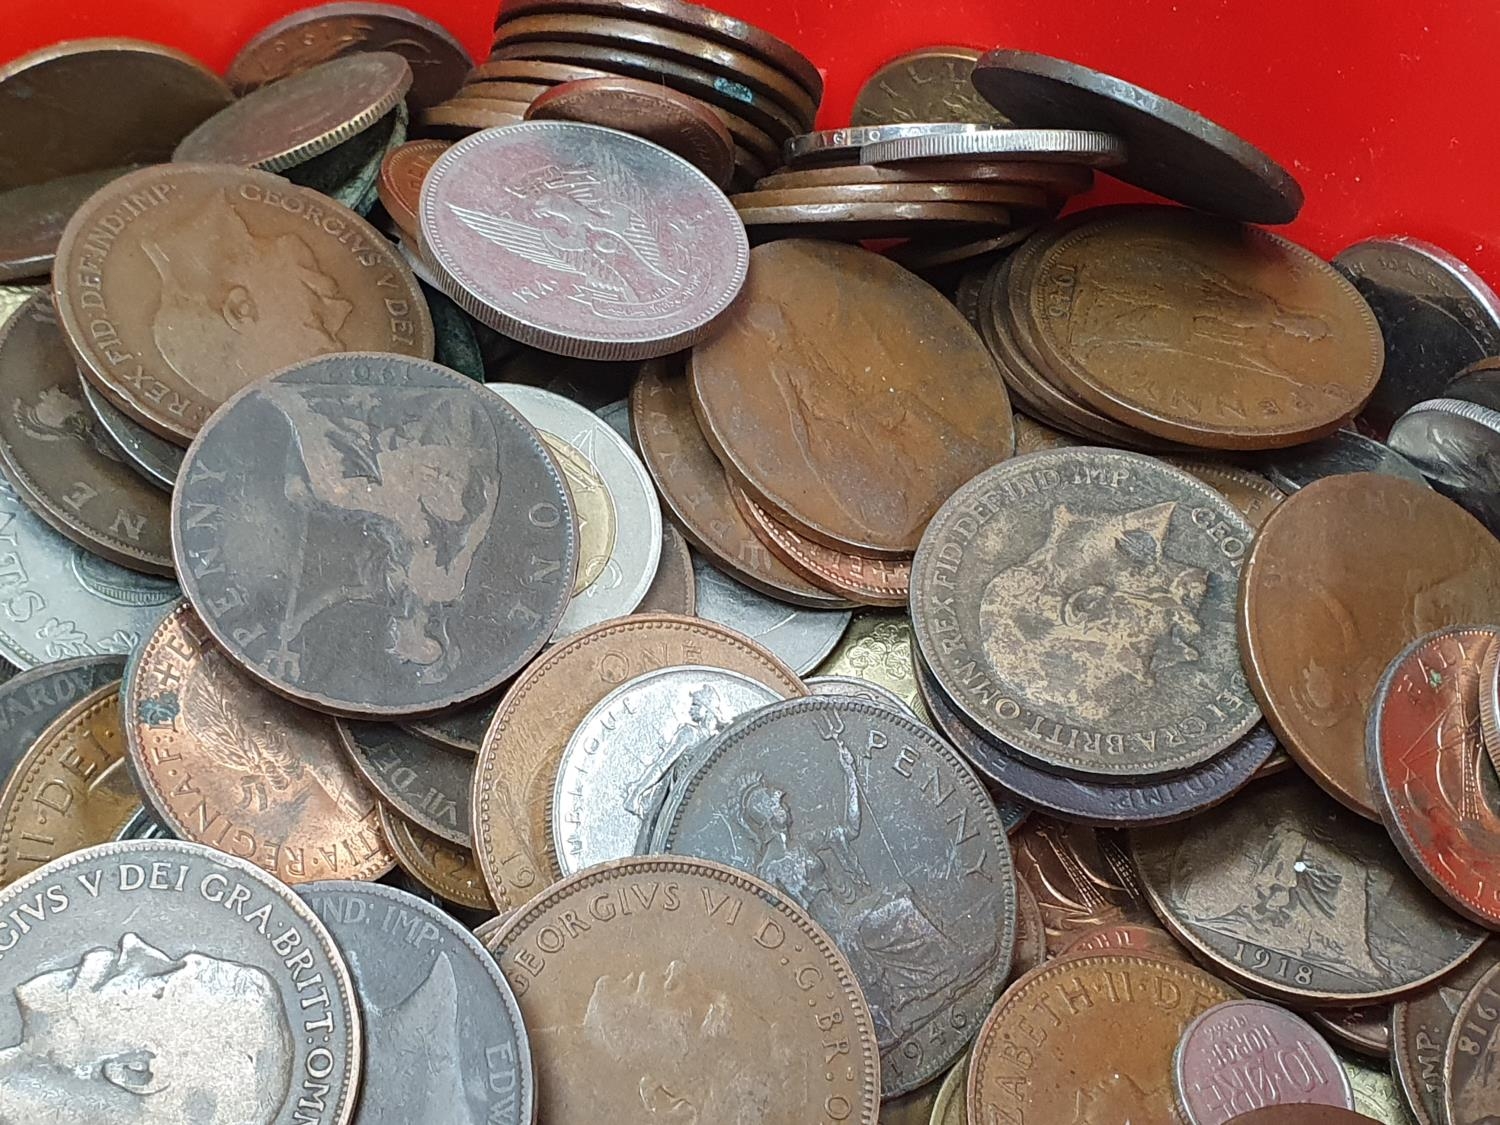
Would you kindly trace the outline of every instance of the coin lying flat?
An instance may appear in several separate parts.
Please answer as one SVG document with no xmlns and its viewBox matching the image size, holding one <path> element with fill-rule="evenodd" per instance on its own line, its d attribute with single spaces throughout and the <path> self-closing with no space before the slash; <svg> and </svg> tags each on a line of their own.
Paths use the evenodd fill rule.
<svg viewBox="0 0 1500 1125">
<path fill-rule="evenodd" d="M 722 573 L 699 555 L 693 559 L 696 597 L 695 613 L 698 617 L 730 628 L 764 646 L 800 674 L 818 666 L 838 642 L 853 617 L 850 610 L 808 609 L 787 604 L 751 589 Z"/>
<path fill-rule="evenodd" d="M 1394 1004 L 1391 1012 L 1392 1064 L 1403 1095 L 1419 1125 L 1441 1125 L 1445 1121 L 1444 1100 L 1448 1083 L 1448 1073 L 1444 1067 L 1444 1054 L 1459 1008 L 1474 985 L 1500 961 L 1500 952 L 1491 941 L 1458 969 L 1424 991 Z"/>
<path fill-rule="evenodd" d="M 1113 923 L 1086 930 L 1073 939 L 1057 953 L 1057 958 L 1102 953 L 1130 954 L 1184 961 L 1189 960 L 1185 949 L 1160 927 L 1128 923 Z"/>
<path fill-rule="evenodd" d="M 76 657 L 47 664 L 16 674 L 0 685 L 0 787 L 40 736 L 63 712 L 99 688 L 119 682 L 125 666 L 124 656 L 105 655 Z"/>
<path fill-rule="evenodd" d="M 1500 535 L 1500 411 L 1459 399 L 1439 398 L 1416 404 L 1393 423 L 1389 437 L 1390 447 L 1417 467 L 1437 491 L 1462 505 L 1492 531 Z"/>
<path fill-rule="evenodd" d="M 1364 472 L 1379 473 L 1426 485 L 1426 478 L 1410 461 L 1385 445 L 1353 430 L 1345 428 L 1317 441 L 1256 456 L 1252 464 L 1284 492 L 1290 493 L 1325 477 Z"/>
<path fill-rule="evenodd" d="M 1444 1120 L 1450 1125 L 1484 1125 L 1500 1112 L 1500 1085 L 1495 1076 L 1492 1062 L 1500 1027 L 1500 967 L 1493 967 L 1473 984 L 1456 1012 L 1444 1054 L 1443 1070 L 1448 1079 L 1444 1097 Z"/>
<path fill-rule="evenodd" d="M 491 956 L 472 935 L 442 911 L 394 888 L 327 880 L 305 886 L 298 892 L 326 927 L 348 960 L 364 1031 L 364 1078 L 357 1125 L 391 1125 L 413 1121 L 485 1122 L 489 1125 L 532 1125 L 536 1093 L 529 1041 L 514 994 Z"/>
<path fill-rule="evenodd" d="M 800 1125 L 814 1106 L 829 1120 L 874 1125 L 879 1112 L 880 1074 L 874 1024 L 848 962 L 817 923 L 769 885 L 725 866 L 694 859 L 648 857 L 625 860 L 585 871 L 555 887 L 509 920 L 489 945 L 517 995 L 530 1036 L 538 1087 L 549 1125 L 593 1125 L 625 1105 L 657 1106 L 707 1122 L 732 1121 L 744 1106 L 753 1105 L 763 1125 Z"/>
<path fill-rule="evenodd" d="M 534 430 L 490 390 L 433 363 L 392 355 L 350 354 L 309 361 L 249 387 L 217 414 L 189 451 L 173 501 L 174 545 L 190 600 L 229 657 L 267 687 L 314 707 L 354 717 L 375 718 L 439 710 L 493 691 L 538 652 L 561 618 L 575 575 L 578 533 L 564 481 Z M 350 644 L 360 645 L 364 659 L 349 661 Z"/>
<path fill-rule="evenodd" d="M 402 816 L 455 845 L 467 848 L 473 843 L 469 806 L 474 763 L 472 757 L 437 746 L 392 724 L 339 720 L 336 725 L 340 741 L 354 767 L 383 800 L 396 808 Z"/>
<path fill-rule="evenodd" d="M 385 805 L 381 805 L 379 815 L 382 833 L 403 871 L 424 888 L 444 901 L 472 910 L 492 914 L 495 908 L 472 850 L 452 843 L 420 827 Z"/>
<path fill-rule="evenodd" d="M 112 403 L 87 378 L 77 378 L 83 398 L 114 446 L 147 481 L 169 492 L 174 488 L 185 450 L 136 422 Z"/>
<path fill-rule="evenodd" d="M 968 48 L 950 47 L 933 47 L 907 53 L 888 62 L 867 79 L 856 95 L 852 118 L 854 126 L 873 126 L 914 122 L 980 122 L 990 124 L 1006 124 L 1003 114 L 978 94 L 971 81 L 974 65 L 982 52 Z"/>
<path fill-rule="evenodd" d="M 79 173 L 40 183 L 0 191 L 0 281 L 13 281 L 47 276 L 51 271 L 58 242 L 71 215 L 98 189 L 139 166 L 126 166 Z"/>
<path fill-rule="evenodd" d="M 0 966 L 0 992 L 18 1014 L 2 1017 L 16 1033 L 4 1057 L 6 1108 L 32 1120 L 200 1122 L 204 1125 L 292 1125 L 312 1119 L 323 1125 L 349 1125 L 360 1087 L 362 1036 L 354 991 L 341 954 L 321 922 L 297 895 L 247 862 L 200 845 L 166 841 L 142 841 L 99 846 L 62 858 L 0 894 L 0 912 L 34 908 L 23 928 L 8 920 L 0 924 L 8 950 Z"/>
</svg>

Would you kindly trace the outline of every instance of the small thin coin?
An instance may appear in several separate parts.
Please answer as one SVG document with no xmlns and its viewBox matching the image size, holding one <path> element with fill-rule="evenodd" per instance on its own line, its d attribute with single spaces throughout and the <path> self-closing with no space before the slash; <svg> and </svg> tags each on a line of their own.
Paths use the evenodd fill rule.
<svg viewBox="0 0 1500 1125">
<path fill-rule="evenodd" d="M 1390 1060 L 1392 1052 L 1391 1004 L 1361 1007 L 1319 1009 L 1304 1013 L 1309 1021 L 1339 1047 L 1379 1060 Z"/>
<path fill-rule="evenodd" d="M 1382 443 L 1348 428 L 1341 428 L 1325 438 L 1307 444 L 1258 455 L 1251 464 L 1286 494 L 1295 492 L 1313 482 L 1327 477 L 1364 472 L 1380 473 L 1424 485 L 1427 479 L 1411 462 Z"/>
<path fill-rule="evenodd" d="M 850 610 L 815 610 L 787 604 L 759 593 L 721 572 L 699 555 L 693 559 L 696 591 L 696 616 L 734 630 L 764 646 L 800 674 L 814 669 L 836 645 L 853 618 Z"/>
<path fill-rule="evenodd" d="M 1009 124 L 1004 115 L 980 95 L 970 79 L 981 51 L 961 47 L 931 47 L 901 55 L 880 68 L 858 89 L 851 118 L 855 127 L 935 121 L 972 122 L 994 125 Z"/>
<path fill-rule="evenodd" d="M 862 610 L 856 613 L 832 651 L 815 670 L 818 675 L 848 676 L 867 682 L 896 696 L 920 719 L 931 724 L 931 719 L 921 698 L 914 661 L 911 620 L 906 612 L 893 610 Z"/>
<path fill-rule="evenodd" d="M 756 234 L 757 241 L 826 239 L 848 241 L 924 236 L 936 232 L 1008 229 L 1014 221 L 1011 209 L 1002 205 L 967 203 L 921 202 L 864 203 L 860 202 L 806 203 L 760 206 L 748 202 L 735 208 L 739 219 Z"/>
<path fill-rule="evenodd" d="M 125 659 L 122 655 L 74 657 L 46 664 L 13 675 L 0 686 L 0 787 L 4 784 L 47 727 L 82 698 L 105 686 L 118 683 L 124 671 Z"/>
<path fill-rule="evenodd" d="M 452 843 L 422 828 L 386 806 L 380 805 L 379 816 L 382 834 L 403 870 L 420 885 L 443 900 L 471 910 L 493 913 L 495 908 L 472 850 Z"/>
<path fill-rule="evenodd" d="M 84 400 L 114 446 L 147 481 L 169 492 L 174 488 L 185 452 L 183 448 L 168 441 L 126 415 L 100 392 L 86 377 L 78 380 Z"/>
<path fill-rule="evenodd" d="M 909 167 L 861 165 L 843 165 L 828 167 L 806 167 L 777 172 L 756 182 L 757 191 L 844 185 L 893 185 L 934 183 L 955 184 L 1007 184 L 1039 187 L 1050 196 L 1066 197 L 1086 191 L 1093 185 L 1093 174 L 1089 169 L 1076 166 L 1038 162 L 1005 161 L 990 163 L 977 161 L 955 160 L 948 163 L 926 163 Z"/>
<path fill-rule="evenodd" d="M 1495 533 L 1500 536 L 1500 410 L 1448 397 L 1418 403 L 1395 421 L 1388 436 L 1390 447 L 1417 467 L 1437 491 L 1460 504 Z"/>
<path fill-rule="evenodd" d="M 79 173 L 49 181 L 0 191 L 0 282 L 44 277 L 51 273 L 58 242 L 72 214 L 101 187 L 139 166 L 127 165 L 122 167 Z"/>
<path fill-rule="evenodd" d="M 339 740 L 357 771 L 384 801 L 393 806 L 403 817 L 454 845 L 467 848 L 473 843 L 469 807 L 474 765 L 472 756 L 441 748 L 392 724 L 342 720 L 336 722 Z"/>
<path fill-rule="evenodd" d="M 799 205 L 827 205 L 853 203 L 907 204 L 912 203 L 954 203 L 989 204 L 1040 211 L 1048 209 L 1051 202 L 1045 191 L 1031 186 L 989 182 L 967 183 L 912 182 L 902 183 L 837 184 L 792 188 L 766 189 L 757 184 L 756 190 L 734 194 L 730 199 L 738 209 L 759 209 Z"/>
<path fill-rule="evenodd" d="M 1116 166 L 1126 157 L 1126 150 L 1119 138 L 1109 133 L 1084 130 L 1049 129 L 992 128 L 983 130 L 910 136 L 872 142 L 860 148 L 860 162 L 868 164 L 900 164 L 923 161 L 960 159 L 1045 161 L 1104 168 Z"/>
<path fill-rule="evenodd" d="M 416 238 L 418 229 L 417 209 L 419 205 L 421 189 L 428 172 L 439 157 L 451 147 L 449 143 L 441 140 L 418 140 L 405 143 L 386 155 L 382 162 L 378 183 L 379 197 L 387 212 L 405 235 Z"/>
<path fill-rule="evenodd" d="M 691 554 L 686 541 L 675 526 L 663 522 L 661 559 L 655 580 L 634 612 L 641 613 L 670 613 L 690 616 L 696 612 L 696 581 Z"/>
<path fill-rule="evenodd" d="M 1493 1066 L 1500 1026 L 1500 965 L 1492 968 L 1471 987 L 1455 1015 L 1444 1053 L 1443 1068 L 1446 1079 L 1444 1098 L 1444 1119 L 1447 1125 L 1485 1125 L 1500 1114 L 1500 1083 Z"/>
<path fill-rule="evenodd" d="M 783 149 L 787 165 L 794 169 L 817 168 L 829 165 L 857 166 L 863 146 L 895 139 L 979 131 L 989 127 L 982 124 L 939 121 L 880 124 L 861 124 L 843 128 L 810 132 L 790 138 Z"/>
<path fill-rule="evenodd" d="M 1444 1106 L 1449 1073 L 1444 1066 L 1444 1053 L 1458 1012 L 1465 998 L 1476 983 L 1500 962 L 1500 949 L 1491 940 L 1462 966 L 1429 988 L 1394 1004 L 1391 1011 L 1391 1061 L 1405 1101 L 1418 1125 L 1446 1125 Z"/>
<path fill-rule="evenodd" d="M 422 112 L 417 119 L 420 134 L 426 137 L 446 139 L 451 142 L 460 140 L 482 130 L 518 124 L 523 120 L 521 109 L 510 111 L 498 109 L 496 103 L 479 100 L 462 102 L 450 101 Z"/>
</svg>

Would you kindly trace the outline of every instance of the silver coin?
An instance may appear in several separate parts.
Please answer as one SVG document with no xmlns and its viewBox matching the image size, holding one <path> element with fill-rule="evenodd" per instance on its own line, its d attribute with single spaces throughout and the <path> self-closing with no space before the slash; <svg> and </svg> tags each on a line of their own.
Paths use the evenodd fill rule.
<svg viewBox="0 0 1500 1125">
<path fill-rule="evenodd" d="M 564 877 L 600 862 L 634 855 L 641 832 L 676 763 L 695 748 L 707 743 L 743 714 L 783 699 L 783 695 L 748 677 L 722 669 L 694 666 L 660 669 L 625 682 L 605 696 L 580 723 L 566 745 L 559 764 L 550 817 L 555 851 Z"/>
<path fill-rule="evenodd" d="M 399 813 L 435 835 L 464 848 L 471 848 L 470 794 L 475 764 L 473 756 L 448 750 L 392 724 L 351 720 L 336 720 L 339 738 L 355 767 L 376 792 Z"/>
<path fill-rule="evenodd" d="M 1378 441 L 1348 429 L 1341 429 L 1324 439 L 1253 458 L 1253 467 L 1269 478 L 1283 492 L 1292 493 L 1317 480 L 1333 476 L 1373 471 L 1426 485 L 1423 474 L 1405 458 Z"/>
<path fill-rule="evenodd" d="M 810 671 L 824 659 L 844 634 L 852 618 L 851 610 L 814 610 L 790 605 L 762 594 L 723 574 L 694 552 L 693 563 L 696 588 L 696 615 L 733 629 L 758 642 L 800 674 Z"/>
<path fill-rule="evenodd" d="M 87 378 L 80 381 L 84 398 L 111 440 L 132 467 L 138 470 L 144 479 L 168 491 L 174 487 L 185 451 L 131 419 L 106 399 Z"/>
<path fill-rule="evenodd" d="M 806 677 L 803 681 L 813 695 L 822 696 L 854 698 L 873 705 L 888 707 L 913 720 L 924 722 L 907 703 L 890 690 L 872 682 L 851 676 L 829 674 Z"/>
<path fill-rule="evenodd" d="M 135 841 L 101 845 L 60 858 L 0 892 L 0 1091 L 5 1120 L 72 1123 L 127 1122 L 156 1125 L 348 1125 L 360 1088 L 362 1037 L 353 985 L 337 946 L 311 909 L 288 888 L 245 861 L 200 845 L 171 841 Z"/>
<path fill-rule="evenodd" d="M 1390 432 L 1389 445 L 1418 468 L 1438 492 L 1456 501 L 1500 537 L 1500 411 L 1458 399 L 1439 398 L 1417 404 L 1397 419 Z"/>
<path fill-rule="evenodd" d="M 131 653 L 182 596 L 178 585 L 170 580 L 138 573 L 102 559 L 57 533 L 21 502 L 8 481 L 0 477 L 0 654 L 22 669 L 77 656 Z"/>
<path fill-rule="evenodd" d="M 984 124 L 946 122 L 942 123 L 913 123 L 853 126 L 838 129 L 817 131 L 789 138 L 783 147 L 786 164 L 794 168 L 831 164 L 855 164 L 859 159 L 861 150 L 864 146 L 894 139 L 980 131 L 990 127 Z"/>
<path fill-rule="evenodd" d="M 80 657 L 42 665 L 15 675 L 0 686 L 0 787 L 47 727 L 74 703 L 109 683 L 119 681 L 124 673 L 126 659 L 118 655 Z"/>
<path fill-rule="evenodd" d="M 628 614 L 638 606 L 656 576 L 661 550 L 661 512 L 654 485 L 639 457 L 615 430 L 589 410 L 555 393 L 519 384 L 493 383 L 488 385 L 537 430 L 567 482 L 579 524 L 578 583 L 552 639 L 559 640 L 603 620 Z"/>
<path fill-rule="evenodd" d="M 1372 238 L 1347 247 L 1331 261 L 1357 288 L 1376 314 L 1385 344 L 1385 366 L 1377 387 L 1361 414 L 1378 433 L 1386 433 L 1401 414 L 1420 401 L 1442 396 L 1444 387 L 1463 367 L 1500 351 L 1500 299 L 1468 265 L 1439 247 L 1410 237 Z"/>
<path fill-rule="evenodd" d="M 598 408 L 595 413 L 608 424 L 635 450 L 636 445 L 631 425 L 629 399 L 620 399 Z"/>
<path fill-rule="evenodd" d="M 355 1125 L 480 1125 L 532 1125 L 536 1087 L 530 1047 L 516 998 L 495 961 L 475 937 L 438 908 L 395 888 L 356 882 L 331 881 L 307 884 L 299 891 L 342 949 L 353 977 L 365 1033 L 365 1078 Z"/>
<path fill-rule="evenodd" d="M 813 698 L 774 704 L 741 721 L 715 740 L 703 762 L 689 779 L 661 837 L 665 852 L 716 860 L 760 876 L 807 910 L 849 959 L 871 1009 L 879 1039 L 885 1098 L 910 1091 L 942 1073 L 966 1047 L 999 994 L 1010 967 L 1016 914 L 1014 873 L 1006 833 L 989 797 L 971 768 L 931 730 L 888 709 L 848 699 Z"/>
<path fill-rule="evenodd" d="M 881 164 L 937 159 L 1038 160 L 1098 167 L 1109 167 L 1121 164 L 1126 154 L 1121 139 L 1111 134 L 1083 130 L 990 128 L 972 131 L 913 136 L 873 142 L 860 148 L 860 163 Z"/>
</svg>

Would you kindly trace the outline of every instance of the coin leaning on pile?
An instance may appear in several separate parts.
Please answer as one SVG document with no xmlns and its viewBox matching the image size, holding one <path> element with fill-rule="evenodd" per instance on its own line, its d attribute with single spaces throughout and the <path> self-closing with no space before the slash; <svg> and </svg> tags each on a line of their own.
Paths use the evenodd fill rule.
<svg viewBox="0 0 1500 1125">
<path fill-rule="evenodd" d="M 1303 205 L 1296 179 L 1254 144 L 1155 92 L 1056 57 L 938 45 L 893 58 L 862 85 L 850 127 L 819 129 L 824 75 L 797 47 L 751 24 L 681 0 L 505 0 L 484 62 L 416 12 L 360 0 L 314 6 L 249 39 L 221 82 L 184 55 L 124 39 L 59 44 L 0 70 L 0 486 L 0 654 L 21 670 L 0 691 L 0 1118 L 233 1125 L 709 1121 L 765 1124 L 1000 1121 L 1478 1125 L 1500 1114 L 1500 901 L 1500 547 L 1492 450 L 1500 431 L 1500 300 L 1452 254 L 1407 238 L 1368 239 L 1327 262 L 1277 232 Z M 1177 203 L 1088 208 L 1081 196 L 1112 175 Z M 121 88 L 120 105 L 73 113 L 90 67 Z"/>
</svg>

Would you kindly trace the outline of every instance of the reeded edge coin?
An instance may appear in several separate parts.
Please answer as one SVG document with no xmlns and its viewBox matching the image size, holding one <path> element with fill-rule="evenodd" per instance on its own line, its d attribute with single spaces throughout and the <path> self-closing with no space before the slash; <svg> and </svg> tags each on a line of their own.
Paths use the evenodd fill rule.
<svg viewBox="0 0 1500 1125">
<path fill-rule="evenodd" d="M 1127 158 L 1123 141 L 1112 134 L 1096 131 L 1061 129 L 983 128 L 975 131 L 932 134 L 877 141 L 860 148 L 860 163 L 878 164 L 966 157 L 994 161 L 1010 157 L 1029 161 L 1044 160 L 1103 168 L 1117 166 Z"/>
<path fill-rule="evenodd" d="M 845 159 L 852 163 L 856 162 L 864 146 L 891 140 L 956 133 L 987 131 L 991 126 L 981 124 L 951 122 L 947 123 L 913 123 L 847 127 L 829 130 L 821 130 L 792 137 L 783 144 L 784 161 L 790 166 Z"/>
<path fill-rule="evenodd" d="M 1500 644 L 1492 646 L 1481 666 L 1479 681 L 1479 700 L 1481 723 L 1481 734 L 1487 756 L 1496 769 L 1500 771 Z"/>
</svg>

